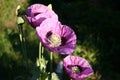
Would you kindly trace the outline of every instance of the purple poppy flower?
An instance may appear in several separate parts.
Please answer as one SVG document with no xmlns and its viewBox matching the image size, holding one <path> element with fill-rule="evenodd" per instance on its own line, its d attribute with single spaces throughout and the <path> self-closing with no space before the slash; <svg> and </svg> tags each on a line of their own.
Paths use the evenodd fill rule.
<svg viewBox="0 0 120 80">
<path fill-rule="evenodd" d="M 82 80 L 87 77 L 88 77 L 93 74 L 93 70 L 88 62 L 88 61 L 81 57 L 75 56 L 68 56 L 63 59 L 63 63 L 66 73 L 74 80 Z"/>
<path fill-rule="evenodd" d="M 44 46 L 45 47 L 52 51 L 53 52 L 57 52 L 61 54 L 70 54 L 74 51 L 76 43 L 76 36 L 73 30 L 69 27 L 65 25 L 62 25 L 60 22 L 53 19 L 47 19 L 43 21 L 39 27 L 36 27 L 36 31 L 39 39 L 41 41 Z"/>
<path fill-rule="evenodd" d="M 56 20 L 58 20 L 58 16 L 57 15 L 52 9 L 48 8 L 49 7 L 42 4 L 34 4 L 32 5 L 31 6 L 27 8 L 25 18 L 26 16 L 26 18 L 30 24 L 34 27 L 39 26 L 43 20 L 45 20 L 47 18 L 52 18 Z"/>
</svg>

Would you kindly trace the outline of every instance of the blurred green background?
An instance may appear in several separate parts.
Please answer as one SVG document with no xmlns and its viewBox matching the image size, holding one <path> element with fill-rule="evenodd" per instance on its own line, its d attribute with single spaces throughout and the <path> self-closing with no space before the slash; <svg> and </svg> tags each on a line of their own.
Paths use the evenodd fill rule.
<svg viewBox="0 0 120 80">
<path fill-rule="evenodd" d="M 77 36 L 77 43 L 75 52 L 72 54 L 81 56 L 85 58 L 89 61 L 93 68 L 95 72 L 95 74 L 89 79 L 87 80 L 120 80 L 120 58 L 119 60 L 120 52 L 120 39 L 119 41 L 120 33 L 120 1 L 118 0 L 0 0 L 0 80 L 30 80 L 29 77 L 32 76 L 31 72 L 30 72 L 32 64 L 36 62 L 36 58 L 38 55 L 38 50 L 39 42 L 36 35 L 35 31 L 26 20 L 24 25 L 23 25 L 26 42 L 27 55 L 28 63 L 30 64 L 25 64 L 23 57 L 23 55 L 21 52 L 21 47 L 19 37 L 18 26 L 17 28 L 16 17 L 15 12 L 17 5 L 20 5 L 24 12 L 29 5 L 36 3 L 41 3 L 47 5 L 50 3 L 53 5 L 53 10 L 58 14 L 59 18 L 59 19 L 62 23 L 67 25 L 71 27 L 75 32 Z"/>
</svg>

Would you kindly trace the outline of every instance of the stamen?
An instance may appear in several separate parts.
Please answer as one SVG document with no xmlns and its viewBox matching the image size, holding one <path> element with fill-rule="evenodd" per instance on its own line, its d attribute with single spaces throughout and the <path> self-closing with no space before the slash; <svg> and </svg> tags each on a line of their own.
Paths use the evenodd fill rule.
<svg viewBox="0 0 120 80">
<path fill-rule="evenodd" d="M 61 45 L 61 39 L 58 35 L 54 34 L 52 34 L 48 37 L 48 41 L 51 47 L 57 47 Z"/>
<path fill-rule="evenodd" d="M 78 67 L 76 66 L 74 66 L 71 68 L 74 73 L 80 73 L 80 71 Z"/>
<path fill-rule="evenodd" d="M 67 66 L 73 73 L 80 74 L 82 72 L 82 68 L 80 66 L 74 65 L 69 65 Z"/>
</svg>

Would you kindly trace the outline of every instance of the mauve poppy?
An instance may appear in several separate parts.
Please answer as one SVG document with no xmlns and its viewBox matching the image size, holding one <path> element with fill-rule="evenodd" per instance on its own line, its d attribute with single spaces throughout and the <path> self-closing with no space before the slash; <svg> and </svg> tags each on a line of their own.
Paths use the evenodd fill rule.
<svg viewBox="0 0 120 80">
<path fill-rule="evenodd" d="M 86 59 L 83 58 L 78 56 L 72 56 L 70 55 L 66 57 L 63 59 L 63 62 L 64 68 L 66 72 L 70 77 L 71 78 L 74 80 L 83 80 L 83 79 L 88 77 L 93 74 L 93 69 L 92 68 Z"/>
<path fill-rule="evenodd" d="M 48 18 L 52 18 L 56 20 L 58 20 L 58 16 L 57 15 L 52 9 L 48 8 L 49 7 L 42 4 L 34 4 L 30 6 L 29 6 L 26 11 L 26 15 L 25 16 L 29 23 L 34 27 L 38 26 L 42 23 L 41 22 Z"/>
<path fill-rule="evenodd" d="M 36 27 L 36 31 L 39 39 L 42 43 L 44 47 L 48 48 L 50 51 L 55 52 L 62 54 L 70 54 L 74 51 L 76 44 L 76 36 L 73 30 L 69 27 L 65 25 L 63 25 L 58 21 L 54 20 L 56 19 L 49 19 L 51 18 L 44 20 L 41 24 L 40 26 Z"/>
</svg>

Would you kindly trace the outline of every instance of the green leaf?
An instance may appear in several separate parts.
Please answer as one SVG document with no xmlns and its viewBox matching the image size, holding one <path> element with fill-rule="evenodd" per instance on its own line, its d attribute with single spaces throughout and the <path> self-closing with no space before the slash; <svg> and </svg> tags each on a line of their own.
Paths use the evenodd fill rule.
<svg viewBox="0 0 120 80">
<path fill-rule="evenodd" d="M 50 4 L 49 3 L 48 8 L 52 9 L 52 4 Z"/>
<path fill-rule="evenodd" d="M 21 7 L 19 4 L 16 9 L 16 15 L 18 15 L 18 11 Z"/>
<path fill-rule="evenodd" d="M 21 17 L 17 17 L 17 24 L 23 24 L 24 23 L 24 19 Z"/>
</svg>

